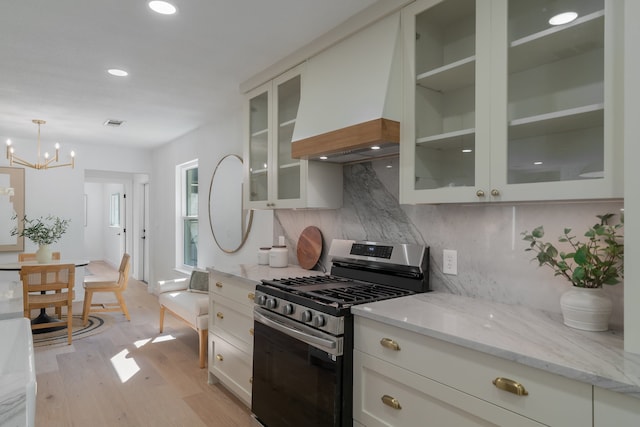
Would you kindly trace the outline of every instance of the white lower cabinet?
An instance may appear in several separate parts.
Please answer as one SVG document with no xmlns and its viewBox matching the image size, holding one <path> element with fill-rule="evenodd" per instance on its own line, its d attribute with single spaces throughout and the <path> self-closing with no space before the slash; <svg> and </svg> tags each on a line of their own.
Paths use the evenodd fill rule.
<svg viewBox="0 0 640 427">
<path fill-rule="evenodd" d="M 640 426 L 640 399 L 624 395 L 597 387 L 594 387 L 594 427 L 605 427 L 609 426 L 624 427 L 635 427 Z"/>
<path fill-rule="evenodd" d="M 247 406 L 251 406 L 253 335 L 253 297 L 256 283 L 244 278 L 210 269 L 209 332 L 208 352 L 209 356 L 209 383 L 219 382 L 244 402 Z"/>
<path fill-rule="evenodd" d="M 522 365 L 386 324 L 356 316 L 354 340 L 354 420 L 367 427 L 382 426 L 480 426 L 503 425 L 532 426 L 540 425 L 563 426 L 592 426 L 592 386 Z"/>
</svg>

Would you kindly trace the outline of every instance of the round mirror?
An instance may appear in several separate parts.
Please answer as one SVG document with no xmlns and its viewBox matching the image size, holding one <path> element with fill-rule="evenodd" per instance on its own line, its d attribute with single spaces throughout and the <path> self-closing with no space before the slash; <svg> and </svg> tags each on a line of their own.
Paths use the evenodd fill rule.
<svg viewBox="0 0 640 427">
<path fill-rule="evenodd" d="M 242 193 L 243 179 L 243 162 L 241 157 L 232 154 L 224 157 L 220 160 L 215 169 L 212 177 L 209 192 L 209 222 L 214 239 L 219 248 L 227 253 L 233 253 L 241 249 L 247 238 L 251 228 L 253 217 L 253 211 L 243 209 L 243 197 Z"/>
</svg>

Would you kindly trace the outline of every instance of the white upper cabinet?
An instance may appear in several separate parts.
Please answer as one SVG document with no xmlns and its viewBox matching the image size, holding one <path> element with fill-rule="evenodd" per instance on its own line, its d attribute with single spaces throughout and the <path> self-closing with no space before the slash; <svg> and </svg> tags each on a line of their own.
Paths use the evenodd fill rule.
<svg viewBox="0 0 640 427">
<path fill-rule="evenodd" d="M 419 0 L 403 9 L 403 27 L 405 55 L 405 110 L 401 131 L 401 203 L 429 203 L 610 198 L 622 197 L 622 61 L 618 47 L 621 43 L 621 2 L 601 0 L 554 0 L 535 2 L 524 0 Z M 559 12 L 575 11 L 576 19 L 554 26 L 549 20 Z"/>
<path fill-rule="evenodd" d="M 248 208 L 265 209 L 288 208 L 339 208 L 342 202 L 342 169 L 340 165 L 327 164 L 291 158 L 291 144 L 300 102 L 301 94 L 302 65 L 253 90 L 246 95 L 245 156 L 244 205 Z"/>
</svg>

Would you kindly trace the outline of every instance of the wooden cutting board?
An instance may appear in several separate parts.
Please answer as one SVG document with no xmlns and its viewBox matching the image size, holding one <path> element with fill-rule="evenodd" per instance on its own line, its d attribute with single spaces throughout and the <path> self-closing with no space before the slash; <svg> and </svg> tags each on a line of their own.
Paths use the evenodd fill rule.
<svg viewBox="0 0 640 427">
<path fill-rule="evenodd" d="M 297 245 L 297 257 L 300 267 L 309 270 L 313 269 L 316 265 L 322 253 L 323 243 L 321 231 L 316 226 L 309 226 L 303 230 L 299 237 Z"/>
</svg>

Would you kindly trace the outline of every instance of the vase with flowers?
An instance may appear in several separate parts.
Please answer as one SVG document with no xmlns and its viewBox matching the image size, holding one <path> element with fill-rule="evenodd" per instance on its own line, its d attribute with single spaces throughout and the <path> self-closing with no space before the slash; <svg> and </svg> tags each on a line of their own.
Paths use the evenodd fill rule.
<svg viewBox="0 0 640 427">
<path fill-rule="evenodd" d="M 58 241 L 67 230 L 70 220 L 68 219 L 62 219 L 56 216 L 49 215 L 45 217 L 39 217 L 34 219 L 30 219 L 25 215 L 21 222 L 22 228 L 18 228 L 20 224 L 11 230 L 11 236 L 26 237 L 39 246 L 36 256 L 36 260 L 40 263 L 46 263 L 51 261 L 51 254 L 50 245 Z"/>
<path fill-rule="evenodd" d="M 560 302 L 565 324 L 574 328 L 593 331 L 607 331 L 613 304 L 603 291 L 603 285 L 616 285 L 624 275 L 624 246 L 622 230 L 624 225 L 624 215 L 620 214 L 620 221 L 614 225 L 609 223 L 614 214 L 609 213 L 597 216 L 600 221 L 587 229 L 584 235 L 586 241 L 579 241 L 570 228 L 565 228 L 558 241 L 566 251 L 560 250 L 552 243 L 542 241 L 545 232 L 542 225 L 530 232 L 526 231 L 522 233 L 523 239 L 530 244 L 524 251 L 534 251 L 540 267 L 544 265 L 553 269 L 556 276 L 562 276 L 572 284 L 573 288 L 562 295 Z"/>
</svg>

